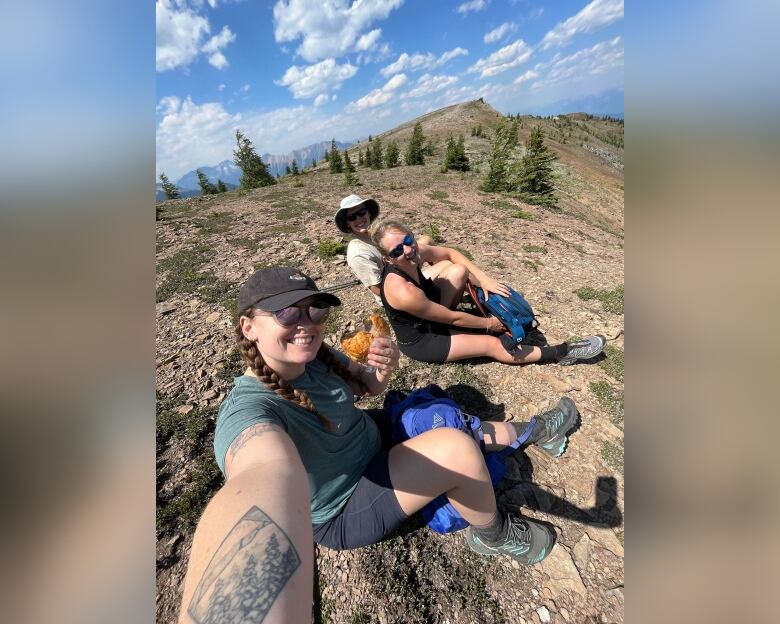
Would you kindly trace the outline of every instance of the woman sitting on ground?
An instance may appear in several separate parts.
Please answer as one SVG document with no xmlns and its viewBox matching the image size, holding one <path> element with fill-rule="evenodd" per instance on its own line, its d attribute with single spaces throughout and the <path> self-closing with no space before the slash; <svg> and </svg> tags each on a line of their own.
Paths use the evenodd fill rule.
<svg viewBox="0 0 780 624">
<path fill-rule="evenodd" d="M 340 207 L 334 216 L 334 220 L 339 230 L 354 237 L 348 244 L 346 257 L 348 265 L 353 274 L 370 290 L 377 303 L 381 304 L 379 293 L 379 286 L 384 265 L 383 255 L 373 242 L 369 232 L 370 225 L 378 217 L 380 210 L 379 204 L 373 199 L 363 199 L 356 195 L 351 195 L 341 200 Z M 452 262 L 445 260 L 423 268 L 423 274 L 429 278 L 447 282 L 451 281 Z M 417 239 L 420 245 L 432 244 L 432 239 L 427 236 L 422 236 Z"/>
<path fill-rule="evenodd" d="M 509 294 L 507 287 L 488 276 L 458 251 L 450 248 L 418 244 L 410 229 L 397 221 L 384 221 L 378 225 L 372 237 L 374 242 L 384 253 L 385 264 L 380 285 L 380 296 L 402 353 L 413 359 L 437 363 L 480 357 L 488 357 L 507 364 L 545 363 L 554 362 L 565 365 L 595 357 L 603 350 L 607 340 L 602 336 L 593 336 L 571 344 L 565 342 L 554 346 L 515 345 L 507 336 L 497 337 L 506 330 L 500 320 L 492 316 L 485 318 L 454 309 L 461 299 L 467 280 L 483 289 L 489 298 L 493 292 L 504 296 Z M 426 278 L 419 269 L 424 262 L 438 262 L 447 260 L 453 263 L 447 283 Z"/>
<path fill-rule="evenodd" d="M 474 439 L 458 429 L 436 428 L 392 446 L 384 413 L 368 413 L 354 406 L 355 395 L 384 393 L 400 355 L 390 338 L 375 338 L 364 366 L 323 344 L 324 323 L 332 306 L 341 304 L 336 296 L 319 291 L 312 279 L 292 268 L 278 267 L 256 271 L 241 289 L 238 297 L 239 323 L 235 334 L 247 368 L 220 407 L 214 441 L 216 460 L 227 480 L 205 509 L 195 533 L 183 593 L 180 622 L 232 621 L 311 622 L 313 541 L 333 549 L 352 549 L 380 541 L 442 492 L 470 525 L 466 531 L 468 546 L 482 555 L 502 554 L 528 565 L 541 561 L 552 549 L 555 535 L 542 523 L 499 511 L 484 456 Z M 565 396 L 553 409 L 532 419 L 530 423 L 483 422 L 487 450 L 498 450 L 522 436 L 552 456 L 560 456 L 578 416 L 574 403 Z"/>
</svg>

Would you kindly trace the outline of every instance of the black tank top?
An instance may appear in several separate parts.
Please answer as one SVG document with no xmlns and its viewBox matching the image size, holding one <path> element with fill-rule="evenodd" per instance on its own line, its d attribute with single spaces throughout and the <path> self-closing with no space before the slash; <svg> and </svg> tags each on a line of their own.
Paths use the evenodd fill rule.
<svg viewBox="0 0 780 624">
<path fill-rule="evenodd" d="M 429 300 L 439 303 L 440 297 L 440 290 L 431 279 L 425 277 L 418 266 L 417 270 L 419 285 L 407 274 L 391 265 L 385 264 L 382 273 L 380 285 L 380 298 L 387 312 L 388 318 L 397 338 L 399 344 L 411 344 L 418 341 L 423 335 L 431 332 L 432 323 L 405 311 L 393 308 L 387 301 L 385 294 L 385 284 L 387 275 L 393 273 L 398 275 L 421 290 Z"/>
</svg>

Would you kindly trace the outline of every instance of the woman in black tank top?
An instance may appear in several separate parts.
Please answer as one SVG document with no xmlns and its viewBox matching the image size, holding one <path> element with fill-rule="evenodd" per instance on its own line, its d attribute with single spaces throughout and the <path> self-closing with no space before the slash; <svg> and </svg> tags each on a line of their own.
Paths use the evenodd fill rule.
<svg viewBox="0 0 780 624">
<path fill-rule="evenodd" d="M 380 284 L 380 295 L 401 352 L 413 359 L 429 362 L 455 361 L 468 358 L 487 357 L 509 364 L 560 362 L 568 364 L 581 359 L 591 359 L 602 351 L 606 341 L 602 336 L 591 337 L 571 346 L 567 343 L 549 346 L 514 345 L 514 341 L 502 340 L 497 336 L 506 330 L 496 317 L 483 318 L 454 309 L 461 300 L 467 279 L 489 294 L 509 295 L 508 289 L 485 273 L 455 249 L 417 243 L 410 229 L 397 221 L 385 221 L 376 228 L 372 238 L 384 255 L 386 263 Z M 445 262 L 452 263 L 431 280 L 422 274 L 421 267 L 424 262 Z"/>
</svg>

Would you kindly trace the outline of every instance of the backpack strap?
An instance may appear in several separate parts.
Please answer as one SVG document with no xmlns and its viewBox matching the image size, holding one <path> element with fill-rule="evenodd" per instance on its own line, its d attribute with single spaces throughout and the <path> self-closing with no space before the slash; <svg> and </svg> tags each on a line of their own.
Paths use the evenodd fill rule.
<svg viewBox="0 0 780 624">
<path fill-rule="evenodd" d="M 473 302 L 476 307 L 483 317 L 489 317 L 477 294 L 477 292 L 470 280 L 466 280 L 466 287 Z"/>
</svg>

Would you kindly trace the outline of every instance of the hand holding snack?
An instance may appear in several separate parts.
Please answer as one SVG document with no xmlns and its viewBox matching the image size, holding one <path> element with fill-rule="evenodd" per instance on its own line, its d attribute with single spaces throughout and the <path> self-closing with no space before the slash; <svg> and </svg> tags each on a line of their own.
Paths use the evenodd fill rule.
<svg viewBox="0 0 780 624">
<path fill-rule="evenodd" d="M 377 337 L 371 344 L 366 359 L 366 364 L 372 367 L 383 377 L 388 376 L 397 367 L 400 356 L 400 352 L 394 341 L 388 337 Z"/>
<path fill-rule="evenodd" d="M 378 314 L 373 314 L 364 324 L 369 331 L 360 331 L 350 334 L 345 335 L 341 340 L 341 345 L 346 354 L 352 359 L 359 362 L 366 362 L 367 357 L 373 340 L 380 338 L 386 338 L 391 336 L 390 328 L 386 321 Z"/>
</svg>

